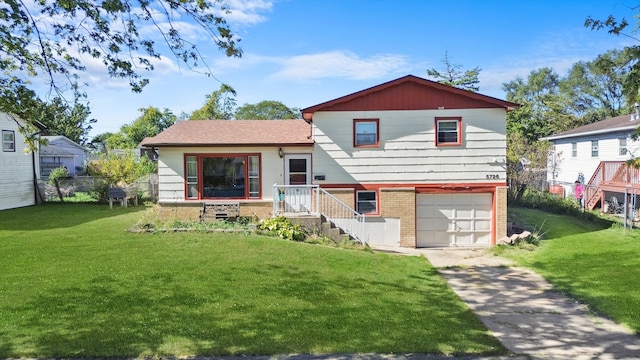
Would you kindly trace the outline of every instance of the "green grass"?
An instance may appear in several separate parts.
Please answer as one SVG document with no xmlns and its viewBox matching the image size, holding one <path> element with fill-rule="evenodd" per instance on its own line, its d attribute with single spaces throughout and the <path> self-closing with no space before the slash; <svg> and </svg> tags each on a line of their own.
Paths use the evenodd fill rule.
<svg viewBox="0 0 640 360">
<path fill-rule="evenodd" d="M 222 233 L 172 233 L 138 234 L 126 232 L 143 213 L 144 207 L 114 208 L 102 205 L 80 204 L 47 204 L 42 206 L 0 211 L 0 358 L 39 357 L 114 357 L 315 353 L 428 353 L 451 354 L 505 354 L 504 350 L 453 292 L 424 258 L 339 249 L 286 241 L 266 236 Z"/>
<path fill-rule="evenodd" d="M 602 222 L 586 221 L 575 217 L 552 214 L 536 210 L 520 208 L 510 208 L 510 217 L 519 222 L 525 222 L 544 233 L 544 239 L 537 250 L 531 251 L 513 249 L 505 251 L 501 254 L 517 260 L 519 264 L 531 268 L 543 276 L 558 289 L 568 293 L 580 300 L 589 304 L 595 311 L 603 313 L 630 327 L 635 331 L 640 333 L 640 230 L 623 229 L 618 225 L 608 226 Z"/>
</svg>

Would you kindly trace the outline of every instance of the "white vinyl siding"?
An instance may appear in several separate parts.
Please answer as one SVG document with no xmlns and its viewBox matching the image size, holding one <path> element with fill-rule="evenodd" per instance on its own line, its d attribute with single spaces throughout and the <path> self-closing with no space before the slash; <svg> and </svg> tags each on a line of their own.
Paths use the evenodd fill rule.
<svg viewBox="0 0 640 360">
<path fill-rule="evenodd" d="M 554 180 L 551 173 L 551 157 L 547 166 L 548 171 L 547 176 L 547 182 L 555 181 L 566 186 L 567 194 L 572 193 L 571 189 L 579 173 L 583 173 L 587 183 L 591 178 L 593 173 L 601 161 L 625 161 L 632 157 L 640 156 L 640 142 L 632 139 L 626 135 L 616 134 L 602 134 L 597 137 L 598 149 L 598 157 L 591 157 L 591 149 L 593 137 L 580 137 L 555 140 L 555 146 L 558 157 L 557 176 Z M 621 155 L 621 150 L 620 139 L 624 137 L 628 140 L 626 145 L 627 155 Z M 572 157 L 572 143 L 576 143 L 578 157 Z"/>
<path fill-rule="evenodd" d="M 14 132 L 14 143 L 15 151 L 6 152 L 0 150 L 0 210 L 8 209 L 27 206 L 35 204 L 34 185 L 33 181 L 34 173 L 32 158 L 32 153 L 25 153 L 26 145 L 17 123 L 6 114 L 0 112 L 0 129 Z"/>
<path fill-rule="evenodd" d="M 314 114 L 313 133 L 315 143 L 313 165 L 314 173 L 326 174 L 325 182 L 334 183 L 379 183 L 383 182 L 406 183 L 477 182 L 486 180 L 488 175 L 496 175 L 499 181 L 506 181 L 505 167 L 499 164 L 506 158 L 506 144 L 505 113 L 504 109 L 468 109 L 462 110 L 373 111 L 361 112 L 318 112 Z M 380 130 L 380 146 L 376 148 L 352 148 L 352 119 L 362 118 L 365 117 L 378 118 Z M 436 136 L 435 117 L 462 117 L 462 127 L 463 140 L 461 146 L 447 147 L 437 147 L 435 142 Z"/>
<path fill-rule="evenodd" d="M 218 148 L 208 147 L 186 147 L 182 148 L 162 147 L 159 151 L 158 163 L 159 185 L 159 202 L 168 203 L 184 201 L 185 193 L 185 154 L 237 154 L 241 153 L 237 147 Z M 268 147 L 247 148 L 246 153 L 261 154 L 260 160 L 262 169 L 257 183 L 262 190 L 260 200 L 271 201 L 272 195 L 273 183 L 284 184 L 283 171 L 278 169 L 283 169 L 283 161 L 278 154 L 277 148 Z M 287 153 L 310 153 L 311 149 L 307 147 L 287 148 Z M 256 190 L 250 179 L 255 179 L 250 163 L 250 172 L 249 176 L 250 186 L 250 195 L 253 199 Z M 253 161 L 250 156 L 249 163 Z"/>
</svg>

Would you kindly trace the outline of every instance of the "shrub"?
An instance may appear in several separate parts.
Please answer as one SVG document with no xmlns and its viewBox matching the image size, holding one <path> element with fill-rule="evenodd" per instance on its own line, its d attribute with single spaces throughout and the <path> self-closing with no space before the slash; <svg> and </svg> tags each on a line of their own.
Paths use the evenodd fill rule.
<svg viewBox="0 0 640 360">
<path fill-rule="evenodd" d="M 51 171 L 49 175 L 48 182 L 49 184 L 54 185 L 56 180 L 64 179 L 68 177 L 68 171 L 66 167 L 59 167 L 52 170 Z"/>
<path fill-rule="evenodd" d="M 278 217 L 264 220 L 260 225 L 260 229 L 264 230 L 268 232 L 273 235 L 280 237 L 286 240 L 299 241 L 303 241 L 306 237 L 306 233 L 302 227 L 298 224 L 292 224 L 289 219 L 288 219 L 283 216 Z"/>
</svg>

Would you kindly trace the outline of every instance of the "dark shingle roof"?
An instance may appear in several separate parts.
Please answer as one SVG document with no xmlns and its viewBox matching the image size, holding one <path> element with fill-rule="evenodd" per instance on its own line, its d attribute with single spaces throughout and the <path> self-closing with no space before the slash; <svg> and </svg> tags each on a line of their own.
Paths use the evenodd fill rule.
<svg viewBox="0 0 640 360">
<path fill-rule="evenodd" d="M 227 146 L 256 145 L 314 145 L 311 136 L 311 125 L 303 120 L 189 120 L 178 122 L 154 137 L 148 138 L 142 142 L 142 146 Z"/>
</svg>

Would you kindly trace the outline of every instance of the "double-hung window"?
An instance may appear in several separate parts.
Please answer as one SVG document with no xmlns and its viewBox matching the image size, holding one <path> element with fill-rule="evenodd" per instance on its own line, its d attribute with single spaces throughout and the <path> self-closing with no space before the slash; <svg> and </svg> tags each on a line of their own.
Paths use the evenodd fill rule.
<svg viewBox="0 0 640 360">
<path fill-rule="evenodd" d="M 435 117 L 436 133 L 436 146 L 453 146 L 462 144 L 462 132 L 461 128 L 462 126 L 461 121 L 463 120 L 459 117 Z"/>
<path fill-rule="evenodd" d="M 354 147 L 379 147 L 379 119 L 354 119 L 354 137 L 353 141 Z"/>
<path fill-rule="evenodd" d="M 628 152 L 627 147 L 627 139 L 626 137 L 624 138 L 619 138 L 619 155 L 622 156 L 626 156 Z"/>
<path fill-rule="evenodd" d="M 576 158 L 577 156 L 577 144 L 578 143 L 575 142 L 571 143 L 571 154 L 572 158 Z"/>
<path fill-rule="evenodd" d="M 377 191 L 370 191 L 356 191 L 356 211 L 362 214 L 378 214 L 377 197 Z"/>
<path fill-rule="evenodd" d="M 260 187 L 260 156 L 256 154 L 187 154 L 185 160 L 186 199 L 251 199 L 260 198 L 261 194 Z"/>
<path fill-rule="evenodd" d="M 6 130 L 2 130 L 2 146 L 3 152 L 15 152 L 16 150 L 15 137 L 15 133 L 14 131 Z"/>
<path fill-rule="evenodd" d="M 594 157 L 598 157 L 599 155 L 599 141 L 597 140 L 592 140 L 591 143 L 591 156 Z"/>
</svg>

